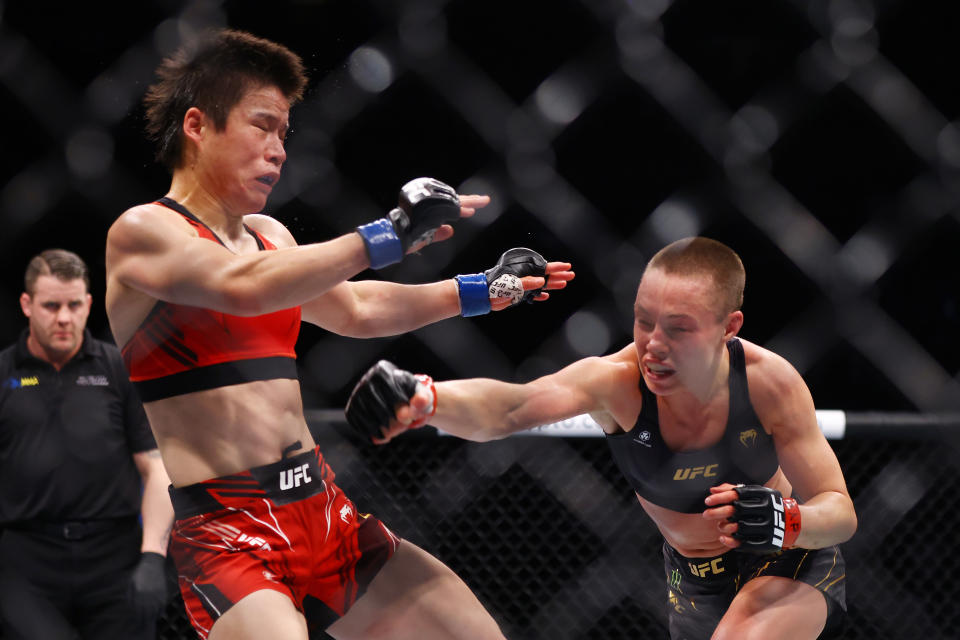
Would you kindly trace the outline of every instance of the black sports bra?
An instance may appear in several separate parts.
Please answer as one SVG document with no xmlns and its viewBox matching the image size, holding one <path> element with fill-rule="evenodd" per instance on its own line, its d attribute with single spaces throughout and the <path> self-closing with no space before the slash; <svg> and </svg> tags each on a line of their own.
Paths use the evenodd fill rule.
<svg viewBox="0 0 960 640">
<path fill-rule="evenodd" d="M 750 402 L 743 347 L 738 338 L 733 338 L 726 344 L 730 357 L 729 390 L 729 413 L 725 433 L 715 445 L 701 450 L 677 452 L 670 450 L 664 442 L 659 428 L 657 398 L 646 386 L 641 375 L 639 383 L 643 397 L 643 405 L 634 428 L 628 432 L 605 436 L 619 469 L 641 497 L 661 507 L 685 513 L 697 513 L 705 510 L 704 498 L 708 495 L 710 487 L 723 483 L 765 484 L 774 474 L 779 466 L 772 438 L 764 429 Z"/>
</svg>

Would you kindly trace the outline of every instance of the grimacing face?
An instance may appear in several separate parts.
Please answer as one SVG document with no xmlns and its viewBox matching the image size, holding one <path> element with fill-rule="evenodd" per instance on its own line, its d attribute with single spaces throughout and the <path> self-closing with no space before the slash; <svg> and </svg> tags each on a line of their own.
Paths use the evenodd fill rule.
<svg viewBox="0 0 960 640">
<path fill-rule="evenodd" d="M 82 278 L 65 281 L 50 275 L 40 275 L 37 280 L 33 294 L 22 293 L 20 299 L 22 311 L 28 319 L 30 334 L 28 341 L 32 351 L 39 349 L 41 353 L 45 354 L 48 361 L 62 362 L 73 356 L 81 346 L 83 333 L 89 316 L 92 299 Z"/>
<path fill-rule="evenodd" d="M 227 208 L 245 213 L 254 213 L 262 211 L 270 194 L 280 177 L 281 168 L 287 158 L 284 146 L 289 124 L 289 101 L 277 87 L 261 86 L 249 90 L 231 110 L 224 128 L 217 131 L 211 120 L 202 119 L 203 125 L 196 130 L 198 149 L 196 169 L 204 186 L 227 204 Z"/>
<path fill-rule="evenodd" d="M 736 333 L 742 323 L 742 313 L 738 311 L 724 315 L 720 312 L 712 278 L 708 276 L 667 274 L 661 269 L 653 268 L 646 271 L 639 285 L 635 305 L 634 340 L 641 372 L 649 389 L 657 395 L 670 395 L 684 389 L 695 393 L 709 389 L 720 361 L 725 351 L 724 345 L 727 339 Z"/>
</svg>

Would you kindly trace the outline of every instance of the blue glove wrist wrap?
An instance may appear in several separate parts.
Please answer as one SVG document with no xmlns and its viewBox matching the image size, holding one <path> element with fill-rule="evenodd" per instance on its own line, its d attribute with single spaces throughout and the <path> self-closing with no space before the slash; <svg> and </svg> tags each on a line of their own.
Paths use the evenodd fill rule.
<svg viewBox="0 0 960 640">
<path fill-rule="evenodd" d="M 368 254 L 371 268 L 378 269 L 401 261 L 404 255 L 402 244 L 396 233 L 393 225 L 388 218 L 381 218 L 365 225 L 357 227 L 357 231 L 364 240 Z"/>
<path fill-rule="evenodd" d="M 461 309 L 461 315 L 467 317 L 485 314 L 491 311 L 491 307 L 488 286 L 485 274 L 480 273 L 465 275 L 457 275 L 456 280 L 458 284 Z"/>
</svg>

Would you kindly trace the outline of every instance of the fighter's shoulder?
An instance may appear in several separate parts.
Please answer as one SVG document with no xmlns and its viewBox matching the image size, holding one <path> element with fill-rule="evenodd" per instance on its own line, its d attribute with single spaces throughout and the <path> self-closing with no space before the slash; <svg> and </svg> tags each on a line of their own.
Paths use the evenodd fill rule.
<svg viewBox="0 0 960 640">
<path fill-rule="evenodd" d="M 619 350 L 601 358 L 603 360 L 611 366 L 616 368 L 630 371 L 639 372 L 639 364 L 637 354 L 637 350 L 635 345 L 632 341 Z"/>
<path fill-rule="evenodd" d="M 751 399 L 755 405 L 778 402 L 793 394 L 807 392 L 807 387 L 801 375 L 789 361 L 780 354 L 740 338 L 744 351 L 746 372 Z"/>
<path fill-rule="evenodd" d="M 280 248 L 296 246 L 298 244 L 292 234 L 282 222 L 270 216 L 263 214 L 249 214 L 244 216 L 244 223 L 248 226 L 267 238 L 275 245 Z"/>
<path fill-rule="evenodd" d="M 635 386 L 639 375 L 639 367 L 633 342 L 616 352 L 602 356 L 593 356 L 578 361 L 571 372 L 580 380 L 601 391 L 606 390 L 616 393 L 618 388 L 622 385 Z"/>
<path fill-rule="evenodd" d="M 142 238 L 157 235 L 164 237 L 172 231 L 178 231 L 191 235 L 198 235 L 192 227 L 182 216 L 164 206 L 154 203 L 147 203 L 134 206 L 123 212 L 111 225 L 108 231 L 108 243 L 112 244 L 129 242 L 136 238 Z"/>
</svg>

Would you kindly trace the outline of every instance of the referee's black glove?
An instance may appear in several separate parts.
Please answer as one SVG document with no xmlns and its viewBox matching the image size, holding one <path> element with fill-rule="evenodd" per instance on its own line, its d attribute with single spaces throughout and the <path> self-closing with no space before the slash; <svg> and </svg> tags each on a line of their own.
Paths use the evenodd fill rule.
<svg viewBox="0 0 960 640">
<path fill-rule="evenodd" d="M 141 624 L 148 625 L 154 623 L 164 608 L 168 600 L 165 566 L 166 559 L 163 555 L 153 552 L 142 552 L 138 563 L 132 572 L 128 590 L 128 597 L 136 619 Z"/>
</svg>

